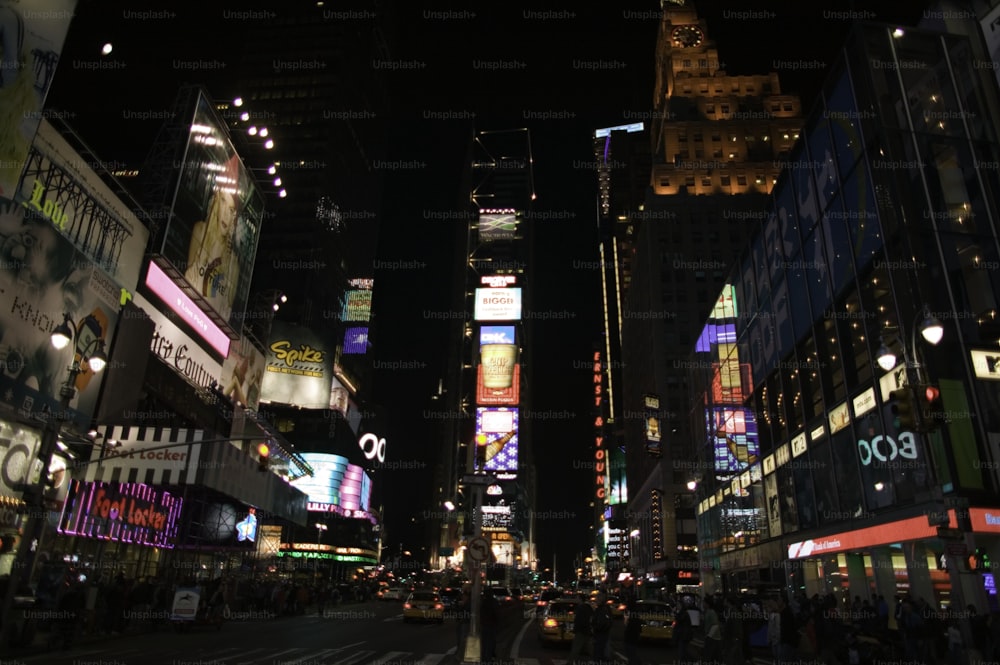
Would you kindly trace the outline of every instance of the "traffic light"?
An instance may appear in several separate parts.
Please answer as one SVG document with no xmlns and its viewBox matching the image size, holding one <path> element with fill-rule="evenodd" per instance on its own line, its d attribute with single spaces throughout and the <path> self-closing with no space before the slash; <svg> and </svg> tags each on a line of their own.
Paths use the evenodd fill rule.
<svg viewBox="0 0 1000 665">
<path fill-rule="evenodd" d="M 267 472 L 269 469 L 269 446 L 265 443 L 260 443 L 257 448 L 258 452 L 258 471 L 263 472 Z"/>
<path fill-rule="evenodd" d="M 945 422 L 945 416 L 943 402 L 940 395 L 940 388 L 930 385 L 923 385 L 918 388 L 918 396 L 920 408 L 920 417 L 921 423 L 925 432 L 933 432 L 940 428 Z"/>
<path fill-rule="evenodd" d="M 906 431 L 918 431 L 919 427 L 918 401 L 914 390 L 908 386 L 903 386 L 890 392 L 890 410 L 894 417 L 893 424 L 897 432 Z"/>
</svg>

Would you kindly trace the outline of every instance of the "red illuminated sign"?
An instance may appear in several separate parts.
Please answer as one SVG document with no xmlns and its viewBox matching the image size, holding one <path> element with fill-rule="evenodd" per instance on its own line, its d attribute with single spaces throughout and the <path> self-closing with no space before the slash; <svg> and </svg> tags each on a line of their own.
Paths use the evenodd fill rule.
<svg viewBox="0 0 1000 665">
<path fill-rule="evenodd" d="M 484 374 L 484 366 L 480 364 L 477 370 L 477 384 L 476 401 L 478 405 L 517 405 L 519 401 L 520 369 L 520 364 L 516 363 L 513 369 L 513 378 L 510 386 L 506 388 L 492 388 L 484 386 L 483 372 Z"/>
<path fill-rule="evenodd" d="M 595 497 L 603 503 L 606 498 L 607 460 L 607 453 L 604 443 L 604 435 L 603 430 L 604 420 L 602 412 L 603 384 L 603 375 L 600 351 L 595 351 L 593 355 L 593 378 L 595 405 L 596 414 L 594 419 L 595 433 Z"/>
<path fill-rule="evenodd" d="M 60 521 L 59 533 L 106 540 L 169 548 L 174 546 L 177 536 L 177 521 L 183 501 L 178 497 L 145 484 L 90 482 L 74 481 L 67 498 L 65 511 Z"/>
<path fill-rule="evenodd" d="M 938 537 L 937 526 L 929 526 L 927 516 L 919 516 L 890 523 L 857 529 L 828 536 L 793 543 L 788 546 L 788 559 L 798 559 L 869 547 Z M 954 510 L 950 510 L 949 517 L 951 526 L 957 525 Z"/>
</svg>

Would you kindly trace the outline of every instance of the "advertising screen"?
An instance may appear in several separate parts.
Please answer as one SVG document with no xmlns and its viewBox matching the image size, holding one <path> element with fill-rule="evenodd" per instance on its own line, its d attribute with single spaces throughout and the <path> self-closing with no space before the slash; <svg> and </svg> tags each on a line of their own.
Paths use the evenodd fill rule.
<svg viewBox="0 0 1000 665">
<path fill-rule="evenodd" d="M 511 240 L 515 238 L 517 224 L 516 213 L 512 211 L 508 212 L 500 212 L 480 213 L 479 220 L 479 240 L 483 243 L 507 240 Z"/>
<path fill-rule="evenodd" d="M 709 431 L 714 432 L 715 471 L 725 473 L 742 472 L 758 460 L 760 453 L 755 417 L 751 409 L 740 407 L 715 407 L 706 411 Z"/>
<path fill-rule="evenodd" d="M 179 172 L 177 189 L 161 253 L 181 272 L 188 283 L 221 318 L 238 330 L 240 317 L 245 309 L 263 212 L 263 198 L 251 175 L 234 148 L 225 125 L 217 116 L 209 99 L 199 93 L 189 130 L 184 160 Z"/>
<path fill-rule="evenodd" d="M 368 326 L 362 327 L 349 327 L 345 329 L 342 351 L 344 355 L 359 355 L 367 353 L 368 341 Z"/>
<path fill-rule="evenodd" d="M 487 325 L 480 327 L 480 346 L 495 344 L 515 344 L 515 326 L 493 326 Z"/>
<path fill-rule="evenodd" d="M 647 453 L 656 456 L 660 456 L 662 452 L 660 417 L 660 401 L 658 396 L 654 395 L 645 395 L 643 414 L 646 444 Z"/>
<path fill-rule="evenodd" d="M 350 511 L 368 511 L 370 506 L 371 480 L 362 468 L 348 462 L 346 457 L 325 453 L 303 453 L 302 456 L 315 472 L 312 477 L 304 476 L 292 482 L 292 485 L 308 496 L 309 510 L 323 512 L 335 512 L 346 515 Z"/>
<path fill-rule="evenodd" d="M 189 326 L 223 358 L 227 356 L 231 342 L 229 336 L 207 316 L 194 302 L 191 298 L 178 287 L 156 263 L 150 262 L 148 268 L 145 286 L 185 323 Z"/>
<path fill-rule="evenodd" d="M 12 198 L 32 141 L 40 121 L 45 100 L 51 85 L 76 4 L 76 0 L 23 0 L 19 2 L 0 1 L 0 23 L 3 27 L 2 33 L 4 73 L 0 87 L 0 163 L 0 197 Z"/>
<path fill-rule="evenodd" d="M 229 353 L 222 366 L 222 374 L 221 387 L 224 394 L 236 402 L 252 409 L 257 409 L 260 397 L 265 362 L 263 355 L 245 336 L 231 345 Z"/>
<path fill-rule="evenodd" d="M 102 340 L 107 354 L 120 309 L 120 287 L 56 229 L 52 222 L 36 212 L 8 199 L 0 199 L 0 215 L 5 223 L 0 236 L 0 288 L 5 304 L 0 313 L 0 389 L 6 402 L 30 417 L 46 419 L 45 413 L 60 409 L 59 388 L 68 377 L 67 369 L 75 358 L 93 355 Z M 71 401 L 69 419 L 89 425 L 101 384 L 102 374 L 95 373 L 85 363 L 75 382 L 76 393 Z M 67 312 L 79 333 L 74 342 L 61 351 L 51 345 L 51 332 L 62 323 Z"/>
<path fill-rule="evenodd" d="M 513 321 L 520 320 L 522 303 L 521 294 L 521 288 L 516 287 L 510 288 L 479 288 L 475 289 L 474 319 L 478 321 Z"/>
<path fill-rule="evenodd" d="M 476 432 L 475 437 L 476 445 L 484 450 L 476 457 L 482 460 L 482 468 L 495 471 L 518 471 L 518 418 L 519 410 L 515 408 L 476 408 Z"/>
<path fill-rule="evenodd" d="M 259 524 L 255 508 L 236 501 L 194 500 L 185 501 L 184 518 L 188 525 L 187 535 L 182 542 L 178 544 L 178 548 L 199 550 L 222 549 L 245 551 L 256 549 Z"/>
<path fill-rule="evenodd" d="M 483 364 L 479 365 L 477 369 L 477 384 L 476 401 L 478 405 L 517 405 L 520 401 L 520 363 L 515 363 L 510 373 L 510 378 L 501 383 L 505 384 L 502 388 L 493 376 L 493 368 Z"/>
<path fill-rule="evenodd" d="M 311 329 L 278 321 L 273 321 L 265 362 L 265 369 L 261 389 L 261 401 L 292 404 L 307 408 L 327 408 L 330 402 L 333 355 L 332 351 L 325 341 Z"/>
<path fill-rule="evenodd" d="M 484 505 L 482 508 L 482 531 L 507 531 L 512 528 L 514 524 L 512 507 L 508 505 Z"/>
<path fill-rule="evenodd" d="M 59 524 L 58 531 L 63 534 L 110 541 L 168 548 L 175 547 L 178 535 L 178 521 L 183 503 L 181 498 L 148 485 L 133 483 L 112 483 L 73 481 Z"/>
<path fill-rule="evenodd" d="M 372 299 L 372 291 L 368 290 L 348 290 L 345 295 L 344 306 L 341 315 L 341 320 L 345 322 L 368 322 L 370 318 Z"/>
</svg>

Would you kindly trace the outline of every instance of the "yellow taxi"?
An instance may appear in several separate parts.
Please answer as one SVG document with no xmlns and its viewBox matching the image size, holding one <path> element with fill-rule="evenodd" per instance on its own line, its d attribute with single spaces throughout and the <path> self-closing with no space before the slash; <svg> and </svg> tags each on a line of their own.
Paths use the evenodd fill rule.
<svg viewBox="0 0 1000 665">
<path fill-rule="evenodd" d="M 537 624 L 539 641 L 542 645 L 557 644 L 570 644 L 574 638 L 573 625 L 577 601 L 573 599 L 554 599 L 547 604 L 538 614 Z"/>
<path fill-rule="evenodd" d="M 439 594 L 431 591 L 415 591 L 410 593 L 403 606 L 403 622 L 418 621 L 434 621 L 441 624 L 444 619 L 444 605 Z"/>
<path fill-rule="evenodd" d="M 632 611 L 641 621 L 640 640 L 672 640 L 673 633 L 674 612 L 672 606 L 665 602 L 648 600 L 637 602 Z"/>
</svg>

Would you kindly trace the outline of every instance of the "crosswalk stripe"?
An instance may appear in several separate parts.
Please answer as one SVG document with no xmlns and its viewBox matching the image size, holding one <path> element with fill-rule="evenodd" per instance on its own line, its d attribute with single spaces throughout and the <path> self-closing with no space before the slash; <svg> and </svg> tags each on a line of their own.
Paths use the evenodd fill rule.
<svg viewBox="0 0 1000 665">
<path fill-rule="evenodd" d="M 373 650 L 367 650 L 354 653 L 341 660 L 335 661 L 333 665 L 353 665 L 361 662 L 375 653 Z M 384 663 L 387 658 L 380 662 Z M 397 651 L 392 653 L 398 653 Z"/>
<path fill-rule="evenodd" d="M 383 619 L 383 623 L 384 622 L 398 621 L 402 619 L 402 614 L 401 614 Z"/>
<path fill-rule="evenodd" d="M 414 665 L 439 665 L 449 654 L 435 653 L 429 653 L 424 655 L 421 659 L 415 661 Z"/>
<path fill-rule="evenodd" d="M 310 653 L 306 653 L 292 660 L 283 660 L 281 665 L 297 665 L 300 663 L 309 663 L 322 662 L 324 657 L 341 650 L 339 649 L 330 649 L 326 648 Z M 277 662 L 279 653 L 272 656 L 272 662 Z M 301 648 L 296 651 L 302 651 Z"/>
<path fill-rule="evenodd" d="M 518 665 L 540 665 L 540 661 L 536 658 L 531 658 L 519 657 L 515 659 L 517 664 Z"/>
<path fill-rule="evenodd" d="M 380 658 L 372 662 L 370 665 L 383 665 L 390 661 L 398 661 L 402 659 L 400 657 L 412 652 L 403 652 L 393 651 L 386 654 Z"/>
</svg>

